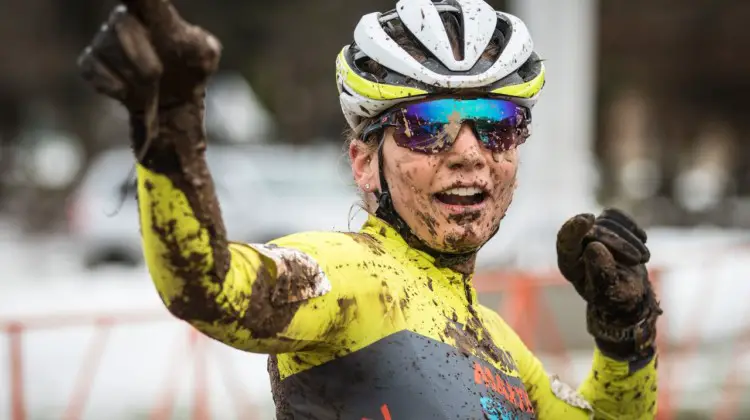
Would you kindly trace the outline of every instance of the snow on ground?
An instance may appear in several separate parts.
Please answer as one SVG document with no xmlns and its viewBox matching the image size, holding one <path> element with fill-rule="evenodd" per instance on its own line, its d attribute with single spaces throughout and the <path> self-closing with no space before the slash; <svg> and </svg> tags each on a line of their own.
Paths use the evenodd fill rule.
<svg viewBox="0 0 750 420">
<path fill-rule="evenodd" d="M 104 269 L 89 273 L 79 269 L 74 251 L 62 239 L 24 242 L 4 228 L 0 233 L 0 320 L 21 319 L 79 314 L 146 314 L 154 316 L 154 322 L 113 327 L 84 412 L 86 419 L 124 419 L 150 412 L 162 398 L 170 364 L 177 363 L 184 372 L 177 380 L 180 412 L 187 413 L 193 400 L 193 361 L 184 359 L 192 349 L 188 339 L 188 327 L 170 316 L 163 307 L 143 267 L 135 269 Z M 750 375 L 750 356 L 733 362 L 726 339 L 745 331 L 750 319 L 750 308 L 746 304 L 750 291 L 750 248 L 745 247 L 747 234 L 743 232 L 651 230 L 650 244 L 654 257 L 652 265 L 664 268 L 662 298 L 667 317 L 664 333 L 672 341 L 689 341 L 697 327 L 702 344 L 720 339 L 723 344 L 711 351 L 662 359 L 663 385 L 679 386 L 680 403 L 704 407 L 716 401 L 718 386 L 731 369 L 741 378 Z M 31 419 L 59 418 L 68 403 L 83 361 L 93 359 L 88 350 L 98 331 L 93 325 L 30 331 L 23 336 L 26 405 Z M 266 371 L 266 356 L 240 352 L 203 338 L 208 347 L 209 395 L 213 412 L 223 418 L 236 418 L 237 407 L 228 389 L 239 389 L 240 410 L 245 413 L 260 410 L 257 419 L 272 419 L 270 388 Z M 10 402 L 8 336 L 0 332 L 0 419 L 10 418 Z M 573 355 L 572 364 L 560 365 L 550 355 L 540 355 L 549 365 L 573 382 L 581 381 L 587 373 L 591 355 L 584 352 Z M 239 387 L 227 388 L 226 380 L 239 382 Z M 235 373 L 226 379 L 221 372 Z"/>
</svg>

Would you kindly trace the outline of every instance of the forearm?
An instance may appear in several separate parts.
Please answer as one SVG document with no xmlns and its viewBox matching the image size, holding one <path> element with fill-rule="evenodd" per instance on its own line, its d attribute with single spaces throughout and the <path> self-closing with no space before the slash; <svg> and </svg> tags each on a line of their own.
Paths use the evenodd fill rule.
<svg viewBox="0 0 750 420">
<path fill-rule="evenodd" d="M 155 283 L 170 312 L 181 318 L 190 318 L 205 310 L 208 302 L 215 298 L 208 290 L 216 290 L 224 281 L 230 265 L 230 256 L 226 234 L 210 174 L 204 156 L 206 143 L 202 123 L 202 108 L 195 103 L 160 112 L 157 137 L 148 145 L 145 156 L 138 164 L 138 190 L 141 230 L 146 261 Z M 145 143 L 138 117 L 133 117 L 133 151 L 139 155 Z"/>
<path fill-rule="evenodd" d="M 579 391 L 592 406 L 595 413 L 595 419 L 642 420 L 655 418 L 657 407 L 657 355 L 643 361 L 646 365 L 634 367 L 632 363 L 618 361 L 603 355 L 597 348 L 594 354 L 592 369 L 589 375 L 579 388 Z"/>
<path fill-rule="evenodd" d="M 201 120 L 193 109 L 179 115 L 169 114 L 160 123 L 159 137 L 153 150 L 138 166 L 138 190 L 142 240 L 147 266 L 160 297 L 172 314 L 186 321 L 207 335 L 242 350 L 264 353 L 280 353 L 311 346 L 325 339 L 312 318 L 303 324 L 293 322 L 292 317 L 304 312 L 305 300 L 326 294 L 331 286 L 318 266 L 299 251 L 281 248 L 272 249 L 228 242 L 218 203 L 203 152 L 205 145 Z M 299 290 L 310 286 L 303 299 L 290 292 Z M 326 319 L 319 316 L 322 326 Z"/>
<path fill-rule="evenodd" d="M 272 283 L 271 267 L 259 254 L 248 247 L 235 245 L 230 249 L 210 174 L 204 157 L 205 137 L 202 126 L 202 111 L 198 105 L 192 104 L 184 107 L 161 112 L 158 137 L 153 141 L 137 169 L 139 207 L 142 241 L 146 263 L 155 286 L 162 300 L 171 313 L 195 326 L 204 333 L 234 346 L 253 351 L 263 350 L 263 343 L 251 341 L 257 321 L 250 310 L 253 287 L 257 281 Z M 145 141 L 139 135 L 139 121 L 133 118 L 133 151 L 138 154 Z"/>
</svg>

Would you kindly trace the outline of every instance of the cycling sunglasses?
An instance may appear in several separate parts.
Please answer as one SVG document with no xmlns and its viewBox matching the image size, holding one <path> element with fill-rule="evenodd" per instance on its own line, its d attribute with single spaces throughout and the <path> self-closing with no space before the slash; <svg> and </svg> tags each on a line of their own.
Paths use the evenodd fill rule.
<svg viewBox="0 0 750 420">
<path fill-rule="evenodd" d="M 453 145 L 464 122 L 470 122 L 476 136 L 485 147 L 494 152 L 502 152 L 513 148 L 523 143 L 529 136 L 528 125 L 530 121 L 530 114 L 528 109 L 504 99 L 494 98 L 473 98 L 469 99 L 445 98 L 412 103 L 398 107 L 382 115 L 377 122 L 373 123 L 364 130 L 361 138 L 366 141 L 373 134 L 388 127 L 395 127 L 393 135 L 396 144 L 416 152 L 431 154 L 447 150 Z"/>
</svg>

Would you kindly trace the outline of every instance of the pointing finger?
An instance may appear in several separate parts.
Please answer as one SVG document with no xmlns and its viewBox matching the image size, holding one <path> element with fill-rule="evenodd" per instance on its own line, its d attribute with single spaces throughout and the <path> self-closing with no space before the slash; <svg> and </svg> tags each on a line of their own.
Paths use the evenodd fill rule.
<svg viewBox="0 0 750 420">
<path fill-rule="evenodd" d="M 122 0 L 122 3 L 127 6 L 129 12 L 138 18 L 151 33 L 151 34 L 157 38 L 171 31 L 180 20 L 179 15 L 170 0 Z"/>
</svg>

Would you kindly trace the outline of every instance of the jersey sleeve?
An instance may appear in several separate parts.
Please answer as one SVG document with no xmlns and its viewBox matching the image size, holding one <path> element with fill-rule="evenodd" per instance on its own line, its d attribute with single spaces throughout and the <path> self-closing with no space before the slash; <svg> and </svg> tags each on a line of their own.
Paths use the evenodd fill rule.
<svg viewBox="0 0 750 420">
<path fill-rule="evenodd" d="M 518 336 L 497 313 L 487 310 L 491 313 L 493 332 L 501 338 L 515 360 L 520 374 L 536 412 L 539 420 L 568 419 L 572 420 L 597 419 L 612 419 L 643 420 L 656 418 L 656 386 L 657 374 L 655 357 L 644 367 L 632 373 L 628 363 L 614 360 L 603 355 L 598 349 L 594 350 L 592 368 L 589 374 L 577 390 L 547 372 L 539 359 L 529 350 Z"/>
<path fill-rule="evenodd" d="M 305 252 L 303 243 L 294 248 L 272 245 L 253 245 L 227 242 L 221 238 L 223 229 L 217 215 L 206 215 L 205 203 L 196 200 L 199 191 L 183 180 L 157 173 L 139 165 L 137 169 L 140 222 L 145 261 L 158 294 L 171 313 L 211 337 L 241 350 L 259 353 L 280 353 L 310 349 L 330 343 L 344 320 L 337 302 L 348 292 L 329 278 L 315 259 Z"/>
</svg>

